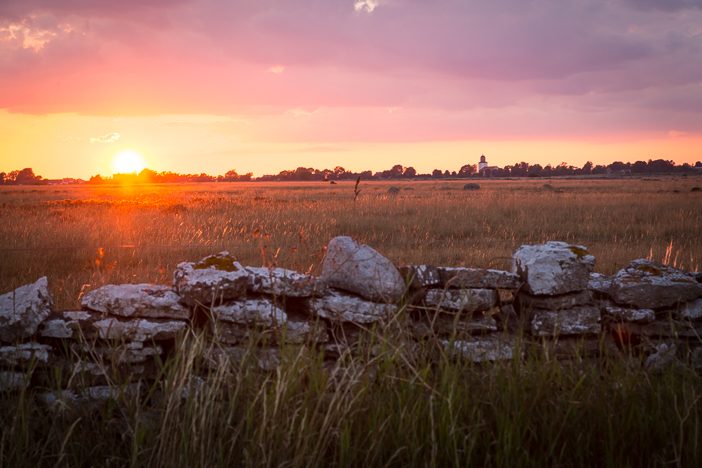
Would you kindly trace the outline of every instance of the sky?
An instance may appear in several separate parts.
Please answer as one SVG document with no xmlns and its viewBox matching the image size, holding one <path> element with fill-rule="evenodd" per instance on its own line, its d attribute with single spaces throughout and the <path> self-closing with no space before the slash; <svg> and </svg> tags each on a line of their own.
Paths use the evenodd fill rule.
<svg viewBox="0 0 702 468">
<path fill-rule="evenodd" d="M 29 167 L 46 178 L 83 177 L 114 172 L 114 157 L 125 149 L 137 152 L 151 170 L 219 174 L 231 169 L 262 175 L 299 167 L 331 168 L 340 165 L 349 170 L 384 170 L 398 163 L 427 173 L 435 168 L 455 170 L 485 154 L 490 164 L 502 166 L 523 161 L 548 164 L 672 159 L 678 163 L 702 161 L 702 0 L 149 0 L 1 0 L 0 5 L 0 172 Z"/>
</svg>

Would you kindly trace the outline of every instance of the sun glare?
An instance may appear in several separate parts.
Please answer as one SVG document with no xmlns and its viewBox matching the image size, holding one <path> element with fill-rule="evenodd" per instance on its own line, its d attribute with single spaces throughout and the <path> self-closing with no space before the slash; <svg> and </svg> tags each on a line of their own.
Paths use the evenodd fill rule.
<svg viewBox="0 0 702 468">
<path fill-rule="evenodd" d="M 113 172 L 116 174 L 138 173 L 145 168 L 144 161 L 140 154 L 132 150 L 125 150 L 116 154 L 113 163 Z"/>
</svg>

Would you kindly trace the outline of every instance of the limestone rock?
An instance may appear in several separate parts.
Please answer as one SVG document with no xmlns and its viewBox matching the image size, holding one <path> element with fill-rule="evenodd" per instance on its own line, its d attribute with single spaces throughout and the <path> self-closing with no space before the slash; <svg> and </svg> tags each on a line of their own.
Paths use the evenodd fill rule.
<svg viewBox="0 0 702 468">
<path fill-rule="evenodd" d="M 287 315 L 283 309 L 275 305 L 274 301 L 267 299 L 247 299 L 249 300 L 238 301 L 216 306 L 211 309 L 212 315 L 215 320 L 225 321 L 245 325 L 255 325 L 269 327 L 283 325 L 287 320 Z"/>
<path fill-rule="evenodd" d="M 323 322 L 315 322 L 288 321 L 284 324 L 275 328 L 261 329 L 253 329 L 249 327 L 233 323 L 212 321 L 210 325 L 214 335 L 219 342 L 230 344 L 239 344 L 249 342 L 256 339 L 271 343 L 301 344 L 310 343 L 324 343 L 330 340 Z"/>
<path fill-rule="evenodd" d="M 523 245 L 514 253 L 512 271 L 520 276 L 525 285 L 526 292 L 536 295 L 557 295 L 582 290 L 587 288 L 591 272 L 594 267 L 595 260 L 594 256 L 590 255 L 586 247 L 557 241 L 552 241 L 544 244 L 532 245 Z"/>
<path fill-rule="evenodd" d="M 174 275 L 174 287 L 184 303 L 192 306 L 197 304 L 208 307 L 212 305 L 218 305 L 226 301 L 236 299 L 244 296 L 249 283 L 248 272 L 225 251 L 213 256 L 206 257 L 196 263 L 188 262 L 183 262 L 177 265 Z"/>
<path fill-rule="evenodd" d="M 427 292 L 424 300 L 426 305 L 430 307 L 434 307 L 445 310 L 468 313 L 479 311 L 487 310 L 493 307 L 497 304 L 497 291 L 490 289 L 432 289 Z"/>
<path fill-rule="evenodd" d="M 693 320 L 697 320 L 702 318 L 702 298 L 687 303 L 682 306 L 681 307 L 678 313 L 678 316 L 683 319 Z"/>
<path fill-rule="evenodd" d="M 89 387 L 77 390 L 65 390 L 45 392 L 37 395 L 37 401 L 51 411 L 60 411 L 77 407 L 95 407 L 96 404 L 100 404 L 112 400 L 118 400 L 122 398 L 133 400 L 139 394 L 142 389 L 142 385 L 138 383 L 134 383 L 120 386 L 111 386 L 105 385 Z"/>
<path fill-rule="evenodd" d="M 677 347 L 675 344 L 661 343 L 655 346 L 654 352 L 647 357 L 644 364 L 644 368 L 652 372 L 661 372 L 678 361 L 676 357 Z"/>
<path fill-rule="evenodd" d="M 396 314 L 398 309 L 396 305 L 371 302 L 349 295 L 336 291 L 331 290 L 328 294 L 320 298 L 314 298 L 309 300 L 309 307 L 313 315 L 334 321 L 345 322 L 352 322 L 360 324 L 367 324 L 387 320 Z"/>
<path fill-rule="evenodd" d="M 90 332 L 89 325 L 96 317 L 89 312 L 81 311 L 66 311 L 51 316 L 41 324 L 39 331 L 39 336 L 47 338 L 69 339 L 82 335 L 86 338 L 91 338 L 92 336 Z"/>
<path fill-rule="evenodd" d="M 158 345 L 146 345 L 140 341 L 135 341 L 111 346 L 94 346 L 90 345 L 82 347 L 83 348 L 78 350 L 93 356 L 97 356 L 114 364 L 128 364 L 143 363 L 156 356 L 160 356 L 163 352 L 163 348 Z"/>
<path fill-rule="evenodd" d="M 46 277 L 42 277 L 32 284 L 25 285 L 0 296 L 0 341 L 12 343 L 31 336 L 36 333 L 41 322 L 47 318 L 51 312 L 52 301 L 48 287 L 48 281 Z"/>
<path fill-rule="evenodd" d="M 441 344 L 448 352 L 477 363 L 509 360 L 513 359 L 514 351 L 514 347 L 512 343 L 503 339 L 492 337 L 481 337 L 468 340 L 451 341 L 447 340 L 442 340 Z"/>
<path fill-rule="evenodd" d="M 605 315 L 619 321 L 630 322 L 649 323 L 654 321 L 656 317 L 655 313 L 652 309 L 630 308 L 626 308 L 615 306 L 608 306 L 604 308 L 604 315 Z"/>
<path fill-rule="evenodd" d="M 536 296 L 524 293 L 519 294 L 519 303 L 522 310 L 544 309 L 549 310 L 558 310 L 567 309 L 582 305 L 589 305 L 593 303 L 592 293 L 588 290 L 585 290 L 572 293 L 553 296 Z"/>
<path fill-rule="evenodd" d="M 83 308 L 90 310 L 128 318 L 133 317 L 186 319 L 190 318 L 190 310 L 179 303 L 180 298 L 170 287 L 152 284 L 125 284 L 119 285 L 109 284 L 89 292 L 82 297 L 81 304 Z"/>
<path fill-rule="evenodd" d="M 393 303 L 400 300 L 405 290 L 405 283 L 397 268 L 386 258 L 369 246 L 360 244 L 348 236 L 340 236 L 334 238 L 329 242 L 322 266 L 321 279 L 329 286 L 357 294 L 370 301 Z"/>
<path fill-rule="evenodd" d="M 206 353 L 205 358 L 205 365 L 211 369 L 217 369 L 220 367 L 229 367 L 247 362 L 252 363 L 261 370 L 266 371 L 272 371 L 276 369 L 280 366 L 280 351 L 276 348 L 260 348 L 240 346 L 232 346 L 230 347 L 217 347 L 209 349 Z"/>
<path fill-rule="evenodd" d="M 612 280 L 611 297 L 617 303 L 643 308 L 656 308 L 672 306 L 694 300 L 702 296 L 702 284 L 696 281 L 692 275 L 674 268 L 643 259 L 633 261 L 626 267 L 618 272 Z"/>
<path fill-rule="evenodd" d="M 400 268 L 399 270 L 408 285 L 416 289 L 441 285 L 441 280 L 438 267 L 429 265 L 408 265 Z"/>
<path fill-rule="evenodd" d="M 578 335 L 591 334 L 598 334 L 601 330 L 599 309 L 593 306 L 580 306 L 560 311 L 538 310 L 534 311 L 531 322 L 531 330 L 533 335 L 542 336 Z"/>
<path fill-rule="evenodd" d="M 598 273 L 593 272 L 590 275 L 588 282 L 587 288 L 592 291 L 599 294 L 604 295 L 609 295 L 612 284 L 612 278 L 608 276 Z"/>
<path fill-rule="evenodd" d="M 16 366 L 22 364 L 28 364 L 33 362 L 47 364 L 51 351 L 51 347 L 47 345 L 36 343 L 23 343 L 16 345 L 0 347 L 0 364 L 8 366 Z"/>
<path fill-rule="evenodd" d="M 459 315 L 440 314 L 432 318 L 424 317 L 420 320 L 412 322 L 412 329 L 415 336 L 419 338 L 423 338 L 435 336 L 453 336 L 461 338 L 466 335 L 498 331 L 496 320 L 490 315 L 483 315 L 473 318 L 465 318 Z"/>
<path fill-rule="evenodd" d="M 0 371 L 0 392 L 4 392 L 17 391 L 27 388 L 29 382 L 28 380 L 28 376 L 22 373 L 7 371 Z"/>
<path fill-rule="evenodd" d="M 322 284 L 318 282 L 316 278 L 312 276 L 303 274 L 295 271 L 282 268 L 248 267 L 244 267 L 248 275 L 248 289 L 250 292 L 267 294 L 275 296 L 296 297 L 309 297 L 318 294 L 322 292 Z"/>
<path fill-rule="evenodd" d="M 177 321 L 137 319 L 128 321 L 121 321 L 114 318 L 107 318 L 95 322 L 91 325 L 98 331 L 98 336 L 103 339 L 116 340 L 142 341 L 153 340 L 163 340 L 172 339 L 180 332 L 188 328 L 187 322 Z"/>
<path fill-rule="evenodd" d="M 702 323 L 698 322 L 667 320 L 658 320 L 648 323 L 624 323 L 625 327 L 620 328 L 620 333 L 624 333 L 629 336 L 687 339 L 694 342 L 699 340 L 702 335 Z"/>
<path fill-rule="evenodd" d="M 439 271 L 441 283 L 444 287 L 455 288 L 478 288 L 501 289 L 518 289 L 521 285 L 521 281 L 518 275 L 506 271 L 491 269 L 469 268 L 445 267 L 440 267 Z"/>
</svg>

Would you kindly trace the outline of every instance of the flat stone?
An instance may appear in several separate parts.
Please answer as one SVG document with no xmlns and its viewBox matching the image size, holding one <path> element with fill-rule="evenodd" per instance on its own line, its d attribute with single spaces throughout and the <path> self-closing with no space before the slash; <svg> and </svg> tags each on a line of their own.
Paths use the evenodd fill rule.
<svg viewBox="0 0 702 468">
<path fill-rule="evenodd" d="M 22 364 L 28 364 L 33 362 L 47 364 L 52 348 L 47 345 L 36 343 L 24 343 L 16 345 L 0 347 L 0 364 L 11 366 L 16 366 Z"/>
<path fill-rule="evenodd" d="M 468 318 L 461 315 L 439 314 L 434 317 L 424 317 L 420 320 L 412 322 L 412 329 L 416 337 L 420 338 L 424 338 L 436 336 L 450 336 L 461 337 L 468 335 L 497 331 L 498 329 L 496 320 L 490 315 L 481 315 L 477 317 Z"/>
<path fill-rule="evenodd" d="M 405 283 L 397 268 L 386 258 L 369 246 L 360 244 L 350 237 L 344 236 L 334 237 L 329 243 L 322 264 L 321 279 L 329 286 L 357 294 L 370 301 L 393 303 L 401 299 L 405 291 Z"/>
<path fill-rule="evenodd" d="M 46 277 L 42 277 L 32 284 L 25 285 L 0 296 L 0 341 L 11 343 L 33 336 L 37 331 L 40 324 L 50 315 L 52 307 L 52 301 L 48 286 L 48 281 Z"/>
<path fill-rule="evenodd" d="M 399 268 L 400 274 L 405 280 L 407 285 L 415 289 L 437 286 L 441 285 L 441 280 L 438 268 L 430 265 L 407 265 Z"/>
<path fill-rule="evenodd" d="M 683 304 L 677 314 L 680 318 L 690 320 L 698 320 L 702 318 L 702 299 L 696 299 L 696 300 Z"/>
<path fill-rule="evenodd" d="M 644 368 L 649 371 L 654 372 L 661 372 L 670 366 L 676 363 L 677 359 L 676 355 L 677 351 L 677 346 L 673 343 L 661 343 L 656 345 L 653 352 L 647 357 L 644 363 Z"/>
<path fill-rule="evenodd" d="M 612 284 L 612 277 L 599 273 L 592 272 L 590 275 L 588 282 L 587 289 L 599 294 L 604 295 L 609 295 Z"/>
<path fill-rule="evenodd" d="M 597 307 L 591 306 L 580 306 L 559 311 L 541 310 L 534 311 L 531 322 L 531 333 L 537 336 L 550 336 L 597 334 L 601 332 L 600 315 L 600 311 Z"/>
<path fill-rule="evenodd" d="M 513 264 L 512 271 L 522 279 L 526 292 L 535 295 L 557 295 L 586 289 L 595 263 L 595 257 L 590 255 L 586 247 L 557 241 L 552 241 L 544 244 L 532 245 L 522 245 L 513 255 Z"/>
<path fill-rule="evenodd" d="M 275 371 L 280 365 L 280 353 L 278 348 L 259 348 L 243 346 L 231 346 L 229 347 L 215 347 L 208 350 L 205 355 L 205 366 L 211 369 L 226 368 L 248 362 L 252 363 L 261 370 L 266 371 Z"/>
<path fill-rule="evenodd" d="M 645 259 L 633 260 L 627 267 L 618 272 L 612 280 L 611 297 L 615 302 L 636 307 L 653 309 L 678 305 L 702 297 L 702 284 L 696 281 L 692 275 L 672 267 L 663 265 Z"/>
<path fill-rule="evenodd" d="M 514 347 L 512 343 L 504 339 L 493 337 L 478 337 L 468 340 L 455 340 L 457 341 L 445 340 L 441 341 L 442 346 L 450 353 L 476 363 L 512 360 L 514 356 Z"/>
<path fill-rule="evenodd" d="M 152 284 L 125 284 L 119 285 L 109 284 L 89 292 L 82 297 L 81 304 L 83 308 L 90 310 L 122 317 L 189 319 L 191 311 L 180 303 L 180 297 L 170 287 Z"/>
<path fill-rule="evenodd" d="M 696 341 L 702 334 L 702 323 L 696 322 L 669 320 L 658 320 L 648 323 L 624 323 L 625 327 L 620 332 L 630 336 L 636 336 L 685 339 Z"/>
<path fill-rule="evenodd" d="M 522 310 L 544 309 L 549 310 L 558 310 L 567 309 L 582 305 L 589 305 L 593 304 L 592 293 L 588 290 L 585 290 L 566 294 L 551 296 L 536 296 L 525 293 L 519 293 L 519 305 Z"/>
<path fill-rule="evenodd" d="M 651 309 L 631 308 L 626 308 L 615 306 L 608 306 L 603 309 L 604 315 L 619 321 L 629 322 L 648 323 L 653 322 L 656 317 L 655 311 Z"/>
<path fill-rule="evenodd" d="M 16 372 L 6 371 L 0 371 L 0 392 L 6 392 L 19 391 L 28 387 L 28 378 L 25 374 Z"/>
<path fill-rule="evenodd" d="M 458 312 L 469 313 L 480 311 L 487 310 L 497 305 L 497 291 L 490 289 L 432 289 L 427 291 L 424 301 L 427 306 L 445 310 L 449 310 Z"/>
<path fill-rule="evenodd" d="M 245 267 L 246 272 L 248 272 L 248 285 L 247 287 L 249 292 L 266 294 L 278 297 L 308 297 L 320 294 L 323 289 L 322 283 L 318 282 L 316 278 L 310 275 L 303 274 L 295 271 L 282 268 Z"/>
<path fill-rule="evenodd" d="M 103 339 L 116 340 L 142 341 L 153 340 L 162 340 L 173 339 L 180 332 L 188 328 L 187 322 L 179 321 L 136 319 L 127 321 L 123 321 L 112 318 L 102 319 L 91 324 L 98 331 L 98 336 Z"/>
<path fill-rule="evenodd" d="M 92 406 L 97 403 L 100 404 L 112 400 L 117 401 L 121 399 L 126 399 L 130 400 L 136 397 L 142 389 L 141 384 L 137 383 L 118 386 L 101 385 L 89 387 L 77 390 L 64 390 L 45 392 L 37 395 L 38 402 L 51 411 L 60 411 L 76 407 Z"/>
<path fill-rule="evenodd" d="M 225 251 L 205 258 L 197 262 L 183 262 L 177 265 L 174 275 L 174 287 L 183 302 L 191 306 L 198 305 L 207 307 L 220 304 L 227 301 L 237 299 L 245 295 L 249 280 L 249 273 Z"/>
<path fill-rule="evenodd" d="M 543 339 L 538 343 L 529 345 L 535 347 L 544 354 L 545 357 L 559 359 L 581 359 L 604 355 L 616 356 L 619 352 L 613 340 L 606 336 L 600 337 L 561 337 L 555 340 L 551 339 Z"/>
<path fill-rule="evenodd" d="M 320 298 L 315 298 L 308 300 L 308 306 L 313 315 L 333 321 L 342 322 L 351 322 L 361 324 L 366 324 L 388 320 L 397 313 L 398 309 L 394 304 L 388 304 L 371 302 L 363 299 L 336 291 L 330 290 L 328 294 Z"/>
<path fill-rule="evenodd" d="M 278 326 L 284 324 L 287 320 L 287 315 L 283 309 L 275 305 L 274 301 L 267 299 L 250 299 L 227 303 L 219 306 L 215 306 L 211 310 L 214 320 L 225 321 L 245 325 L 255 325 L 267 327 Z"/>
<path fill-rule="evenodd" d="M 146 345 L 140 341 L 134 341 L 114 346 L 102 347 L 90 347 L 89 353 L 99 356 L 103 359 L 115 364 L 132 364 L 145 362 L 155 357 L 163 354 L 163 348 L 158 345 Z"/>
<path fill-rule="evenodd" d="M 513 273 L 505 271 L 492 269 L 469 268 L 457 267 L 439 267 L 439 272 L 442 286 L 452 288 L 478 288 L 501 289 L 518 289 L 521 285 L 521 281 L 519 276 Z"/>
<path fill-rule="evenodd" d="M 100 316 L 99 313 L 93 313 L 82 311 L 66 311 L 61 313 L 52 315 L 40 325 L 38 334 L 42 337 L 49 338 L 65 339 L 76 338 L 82 335 L 86 338 L 92 338 L 89 325 Z"/>
<path fill-rule="evenodd" d="M 218 341 L 227 344 L 239 344 L 249 342 L 256 339 L 273 343 L 299 344 L 312 343 L 326 343 L 329 339 L 326 328 L 322 322 L 315 322 L 288 321 L 279 327 L 264 329 L 253 329 L 242 325 L 226 322 L 218 322 L 212 321 L 210 324 L 211 330 Z"/>
</svg>

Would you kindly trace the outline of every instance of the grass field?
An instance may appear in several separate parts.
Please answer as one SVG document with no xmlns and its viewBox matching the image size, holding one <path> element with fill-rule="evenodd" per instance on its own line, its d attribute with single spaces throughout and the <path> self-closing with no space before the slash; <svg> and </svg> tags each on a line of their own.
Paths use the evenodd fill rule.
<svg viewBox="0 0 702 468">
<path fill-rule="evenodd" d="M 170 283 L 175 264 L 227 249 L 246 265 L 270 264 L 317 273 L 327 241 L 335 235 L 350 235 L 382 252 L 396 263 L 424 263 L 509 269 L 511 253 L 521 244 L 560 239 L 585 244 L 597 258 L 597 271 L 613 273 L 634 258 L 648 257 L 694 271 L 702 269 L 702 193 L 691 189 L 702 185 L 702 178 L 663 178 L 659 179 L 557 180 L 482 180 L 480 191 L 462 191 L 463 181 L 361 182 L 361 196 L 353 202 L 353 184 L 295 183 L 286 184 L 230 183 L 189 185 L 1 187 L 0 196 L 0 291 L 5 291 L 47 275 L 59 309 L 76 307 L 81 291 L 108 283 L 131 282 Z M 400 187 L 399 195 L 388 195 L 389 186 Z"/>
<path fill-rule="evenodd" d="M 213 343 L 201 334 L 187 335 L 174 355 L 158 365 L 159 379 L 145 382 L 138 395 L 128 394 L 96 410 L 86 408 L 50 413 L 34 399 L 36 389 L 12 395 L 0 394 L 0 466 L 147 466 L 151 467 L 234 466 L 417 466 L 588 467 L 699 466 L 702 455 L 702 376 L 687 366 L 673 366 L 658 374 L 643 370 L 641 355 L 624 352 L 613 359 L 557 361 L 536 351 L 510 362 L 481 366 L 455 360 L 426 344 L 407 354 L 402 331 L 385 330 L 356 355 L 345 355 L 333 371 L 313 349 L 283 348 L 283 364 L 274 372 L 260 372 L 250 363 L 215 368 L 201 387 L 196 385 L 204 350 Z M 702 185 L 702 178 L 649 180 L 483 180 L 479 191 L 463 191 L 463 181 L 383 183 L 361 183 L 361 196 L 353 202 L 353 184 L 232 184 L 112 187 L 3 187 L 0 191 L 0 292 L 47 275 L 59 309 L 76 308 L 81 292 L 108 283 L 149 281 L 168 284 L 175 264 L 228 248 L 244 265 L 271 264 L 318 273 L 326 242 L 335 235 L 348 234 L 378 249 L 397 263 L 424 263 L 509 268 L 511 254 L 521 243 L 561 240 L 583 243 L 597 258 L 597 270 L 611 274 L 632 259 L 645 256 L 694 271 L 702 265 L 702 193 L 691 189 Z M 103 377 L 117 386 L 123 383 L 107 368 Z M 400 187 L 399 195 L 388 195 L 389 186 Z"/>
</svg>

